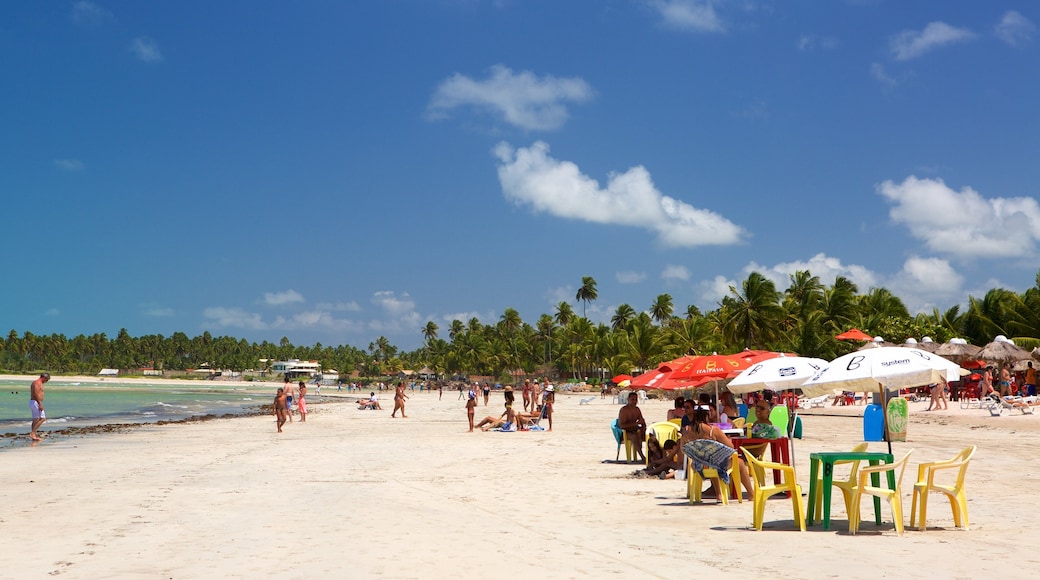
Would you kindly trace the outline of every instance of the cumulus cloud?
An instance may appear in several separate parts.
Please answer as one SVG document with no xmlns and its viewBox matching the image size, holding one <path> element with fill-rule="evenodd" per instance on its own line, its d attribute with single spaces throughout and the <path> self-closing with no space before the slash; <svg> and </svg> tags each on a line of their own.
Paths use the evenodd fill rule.
<svg viewBox="0 0 1040 580">
<path fill-rule="evenodd" d="M 995 26 L 994 31 L 995 35 L 1003 41 L 1012 46 L 1022 46 L 1029 43 L 1036 28 L 1033 23 L 1017 11 L 1012 10 L 1006 12 L 999 23 Z"/>
<path fill-rule="evenodd" d="M 157 43 L 152 39 L 146 36 L 142 36 L 134 39 L 131 44 L 130 52 L 136 56 L 140 61 L 150 63 L 159 62 L 163 60 L 163 56 Z"/>
<path fill-rule="evenodd" d="M 477 80 L 461 74 L 456 74 L 442 82 L 436 90 L 427 109 L 427 116 L 432 119 L 444 118 L 451 110 L 461 107 L 472 107 L 493 112 L 510 124 L 527 130 L 548 131 L 560 128 L 568 117 L 567 103 L 581 103 L 590 100 L 595 93 L 590 85 L 580 78 L 559 78 L 551 76 L 539 77 L 528 71 L 517 73 L 499 63 L 491 68 L 489 77 L 483 80 Z"/>
<path fill-rule="evenodd" d="M 575 286 L 562 286 L 561 287 L 551 288 L 546 291 L 545 294 L 547 300 L 551 305 L 555 305 L 561 302 L 569 302 L 574 299 L 576 292 Z"/>
<path fill-rule="evenodd" d="M 379 291 L 374 293 L 371 302 L 388 314 L 394 316 L 401 316 L 413 312 L 415 308 L 415 303 L 407 292 L 398 297 L 394 291 Z"/>
<path fill-rule="evenodd" d="M 618 282 L 622 284 L 634 284 L 643 282 L 647 277 L 646 272 L 625 271 L 615 272 L 615 277 Z"/>
<path fill-rule="evenodd" d="M 685 281 L 689 280 L 691 275 L 689 270 L 685 267 L 680 265 L 667 265 L 661 274 L 661 278 L 667 281 Z"/>
<path fill-rule="evenodd" d="M 79 24 L 92 25 L 99 25 L 114 21 L 114 15 L 106 9 L 92 2 L 84 0 L 73 3 L 71 15 L 72 20 Z"/>
<path fill-rule="evenodd" d="M 786 289 L 790 283 L 790 275 L 800 271 L 808 271 L 819 278 L 821 282 L 826 285 L 832 284 L 838 276 L 842 276 L 852 281 L 862 290 L 878 286 L 881 277 L 864 266 L 843 264 L 840 259 L 828 256 L 823 253 L 819 253 L 806 260 L 801 260 L 779 263 L 772 266 L 767 266 L 752 262 L 743 268 L 744 275 L 757 272 L 774 282 L 777 288 L 781 290 Z"/>
<path fill-rule="evenodd" d="M 710 280 L 703 281 L 696 285 L 698 292 L 703 304 L 715 305 L 721 301 L 723 297 L 729 295 L 729 290 L 730 286 L 737 286 L 737 281 L 725 278 L 724 276 L 719 275 Z"/>
<path fill-rule="evenodd" d="M 666 25 L 682 30 L 688 30 L 698 32 L 710 32 L 721 33 L 726 31 L 726 27 L 716 12 L 713 0 L 648 0 L 647 4 L 659 14 Z"/>
<path fill-rule="evenodd" d="M 922 31 L 908 30 L 902 31 L 890 39 L 890 49 L 895 59 L 901 61 L 909 60 L 920 56 L 937 48 L 964 41 L 974 38 L 974 33 L 967 29 L 954 27 L 940 21 L 929 23 Z"/>
<path fill-rule="evenodd" d="M 263 303 L 269 306 L 280 306 L 288 304 L 301 303 L 306 302 L 303 296 L 295 290 L 290 289 L 283 292 L 265 293 L 263 299 Z"/>
<path fill-rule="evenodd" d="M 85 163 L 78 159 L 55 159 L 54 164 L 59 170 L 70 172 L 82 171 L 85 167 Z"/>
<path fill-rule="evenodd" d="M 900 297 L 911 312 L 929 311 L 934 308 L 946 309 L 952 301 L 960 301 L 964 294 L 962 288 L 965 279 L 948 261 L 934 257 L 926 258 L 912 256 L 905 261 L 902 270 L 891 277 L 885 286 L 896 295 Z"/>
<path fill-rule="evenodd" d="M 641 166 L 633 167 L 623 173 L 611 173 L 605 189 L 595 180 L 581 173 L 577 165 L 549 157 L 549 145 L 540 141 L 527 148 L 515 149 L 507 143 L 501 143 L 494 149 L 499 161 L 498 174 L 504 196 L 517 205 L 527 205 L 537 212 L 544 212 L 558 217 L 581 220 L 593 223 L 621 225 L 644 228 L 655 233 L 662 244 L 675 247 L 736 244 L 748 235 L 746 231 L 715 212 L 696 208 L 682 201 L 664 195 L 656 189 L 647 170 Z"/>
<path fill-rule="evenodd" d="M 208 323 L 221 328 L 240 328 L 254 330 L 262 330 L 268 328 L 268 324 L 264 323 L 261 316 L 256 313 L 251 313 L 239 308 L 213 307 L 208 307 L 203 310 L 203 317 Z"/>
<path fill-rule="evenodd" d="M 931 251 L 963 259 L 982 258 L 1021 258 L 1035 255 L 1040 234 L 1040 205 L 1034 197 L 1008 198 L 986 198 L 968 186 L 956 192 L 939 179 L 919 179 L 911 175 L 901 183 L 886 181 L 877 187 L 877 192 L 893 204 L 889 216 L 895 222 L 904 226 Z"/>
</svg>

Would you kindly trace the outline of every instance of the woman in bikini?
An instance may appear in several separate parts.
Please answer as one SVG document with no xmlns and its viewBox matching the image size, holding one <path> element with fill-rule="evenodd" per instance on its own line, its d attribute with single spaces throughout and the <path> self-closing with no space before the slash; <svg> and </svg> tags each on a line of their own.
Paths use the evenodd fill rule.
<svg viewBox="0 0 1040 580">
<path fill-rule="evenodd" d="M 717 457 L 724 455 L 732 456 L 737 453 L 731 439 L 720 429 L 709 422 L 709 408 L 705 406 L 699 406 L 694 409 L 690 424 L 684 427 L 681 437 L 680 446 L 685 454 L 696 460 L 702 460 L 709 455 Z M 738 456 L 734 460 L 739 471 L 739 477 L 749 497 L 753 497 L 753 488 L 747 467 L 743 459 Z M 729 454 L 725 453 L 722 447 L 729 448 Z M 715 492 L 720 493 L 721 489 Z"/>
<path fill-rule="evenodd" d="M 392 418 L 396 418 L 397 411 L 400 410 L 402 414 L 402 418 L 406 418 L 405 411 L 405 405 L 404 401 L 408 398 L 405 392 L 405 388 L 403 382 L 399 382 L 396 388 L 394 398 L 394 409 L 391 415 Z"/>
</svg>

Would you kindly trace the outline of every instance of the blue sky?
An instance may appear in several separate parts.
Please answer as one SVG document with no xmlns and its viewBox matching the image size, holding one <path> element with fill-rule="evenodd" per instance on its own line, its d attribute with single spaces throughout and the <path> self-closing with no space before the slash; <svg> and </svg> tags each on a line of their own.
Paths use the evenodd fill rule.
<svg viewBox="0 0 1040 580">
<path fill-rule="evenodd" d="M 1032 2 L 767 1 L 745 0 L 429 0 L 250 2 L 8 1 L 0 7 L 0 173 L 5 279 L 0 286 L 0 325 L 45 334 L 209 332 L 249 339 L 366 346 L 382 334 L 404 350 L 419 347 L 426 320 L 446 329 L 452 319 L 496 322 L 506 308 L 516 308 L 528 323 L 574 296 L 583 275 L 596 278 L 600 298 L 587 309 L 592 320 L 606 322 L 621 302 L 645 311 L 659 293 L 671 293 L 678 312 L 691 303 L 706 311 L 754 269 L 786 288 L 789 273 L 807 268 L 828 284 L 842 274 L 866 290 L 883 285 L 915 311 L 947 308 L 998 286 L 1020 291 L 1033 285 L 1040 260 L 1040 165 L 1038 7 Z"/>
</svg>

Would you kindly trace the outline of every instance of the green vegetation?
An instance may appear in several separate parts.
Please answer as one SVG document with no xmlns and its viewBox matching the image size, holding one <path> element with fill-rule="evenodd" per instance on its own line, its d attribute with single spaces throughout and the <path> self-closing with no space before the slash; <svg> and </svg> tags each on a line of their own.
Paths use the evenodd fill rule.
<svg viewBox="0 0 1040 580">
<path fill-rule="evenodd" d="M 525 374 L 591 378 L 631 372 L 686 354 L 733 352 L 746 348 L 788 351 L 829 360 L 855 347 L 832 337 L 854 326 L 894 342 L 927 336 L 940 343 L 958 336 L 980 346 L 1002 333 L 1026 349 L 1040 345 L 1040 271 L 1033 287 L 1020 294 L 1004 289 L 992 289 L 981 299 L 970 297 L 965 313 L 957 307 L 911 317 L 901 300 L 883 288 L 872 288 L 863 295 L 850 280 L 840 277 L 828 288 L 807 270 L 791 275 L 789 289 L 779 293 L 772 281 L 754 272 L 720 301 L 717 309 L 703 313 L 691 305 L 676 317 L 671 296 L 663 293 L 646 305 L 646 311 L 637 312 L 630 304 L 619 305 L 609 324 L 594 324 L 585 317 L 584 306 L 598 298 L 595 279 L 585 275 L 575 299 L 584 303 L 580 318 L 568 302 L 558 303 L 553 314 L 542 314 L 532 327 L 512 308 L 506 308 L 496 324 L 454 320 L 447 326 L 447 340 L 440 338 L 440 327 L 431 320 L 417 330 L 425 337 L 422 348 L 403 353 L 382 336 L 362 350 L 351 346 L 293 346 L 286 337 L 277 344 L 255 343 L 231 337 L 212 337 L 208 332 L 190 339 L 183 333 L 131 337 L 124 328 L 111 340 L 104 333 L 67 339 L 64 335 L 37 336 L 27 331 L 20 336 L 13 329 L 0 343 L 0 371 L 96 374 L 102 368 L 183 370 L 204 367 L 233 370 L 264 369 L 261 360 L 316 360 L 345 374 L 358 369 L 364 377 L 387 376 L 404 369 L 418 370 L 425 366 L 449 376 L 474 374 L 508 379 Z"/>
</svg>

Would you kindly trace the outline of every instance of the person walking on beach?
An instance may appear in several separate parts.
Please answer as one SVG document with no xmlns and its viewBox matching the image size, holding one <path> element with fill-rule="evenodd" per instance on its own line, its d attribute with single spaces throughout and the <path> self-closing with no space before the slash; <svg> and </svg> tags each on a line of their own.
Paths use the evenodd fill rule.
<svg viewBox="0 0 1040 580">
<path fill-rule="evenodd" d="M 524 407 L 524 411 L 528 413 L 531 400 L 531 396 L 533 388 L 529 379 L 525 379 L 525 381 L 522 390 L 522 395 Z"/>
<path fill-rule="evenodd" d="M 543 414 L 548 420 L 548 431 L 552 433 L 553 417 L 553 413 L 555 398 L 555 391 L 553 386 L 546 384 L 543 396 Z"/>
<path fill-rule="evenodd" d="M 277 432 L 282 433 L 282 428 L 286 421 L 286 397 L 284 388 L 278 388 L 275 396 L 273 405 L 276 418 Z"/>
<path fill-rule="evenodd" d="M 299 383 L 299 389 L 298 408 L 301 418 L 301 422 L 305 422 L 307 413 L 306 406 L 305 398 L 307 389 L 305 384 L 302 380 Z"/>
<path fill-rule="evenodd" d="M 491 388 L 490 383 L 485 382 L 483 388 L 483 394 L 484 404 L 485 408 L 488 405 Z"/>
<path fill-rule="evenodd" d="M 37 433 L 38 428 L 46 421 L 46 417 L 43 404 L 44 396 L 44 384 L 50 380 L 50 373 L 41 373 L 39 377 L 31 383 L 29 408 L 32 416 L 31 430 L 29 435 L 31 440 L 38 441 L 43 440 Z"/>
<path fill-rule="evenodd" d="M 290 378 L 286 377 L 283 389 L 285 397 L 285 405 L 288 421 L 293 422 L 292 408 L 295 392 L 295 388 Z"/>
<path fill-rule="evenodd" d="M 408 397 L 405 393 L 405 388 L 403 382 L 399 382 L 395 390 L 394 403 L 394 409 L 391 415 L 392 418 L 396 418 L 397 411 L 400 410 L 402 414 L 402 418 L 406 418 L 405 411 L 405 406 L 404 402 Z"/>
</svg>

